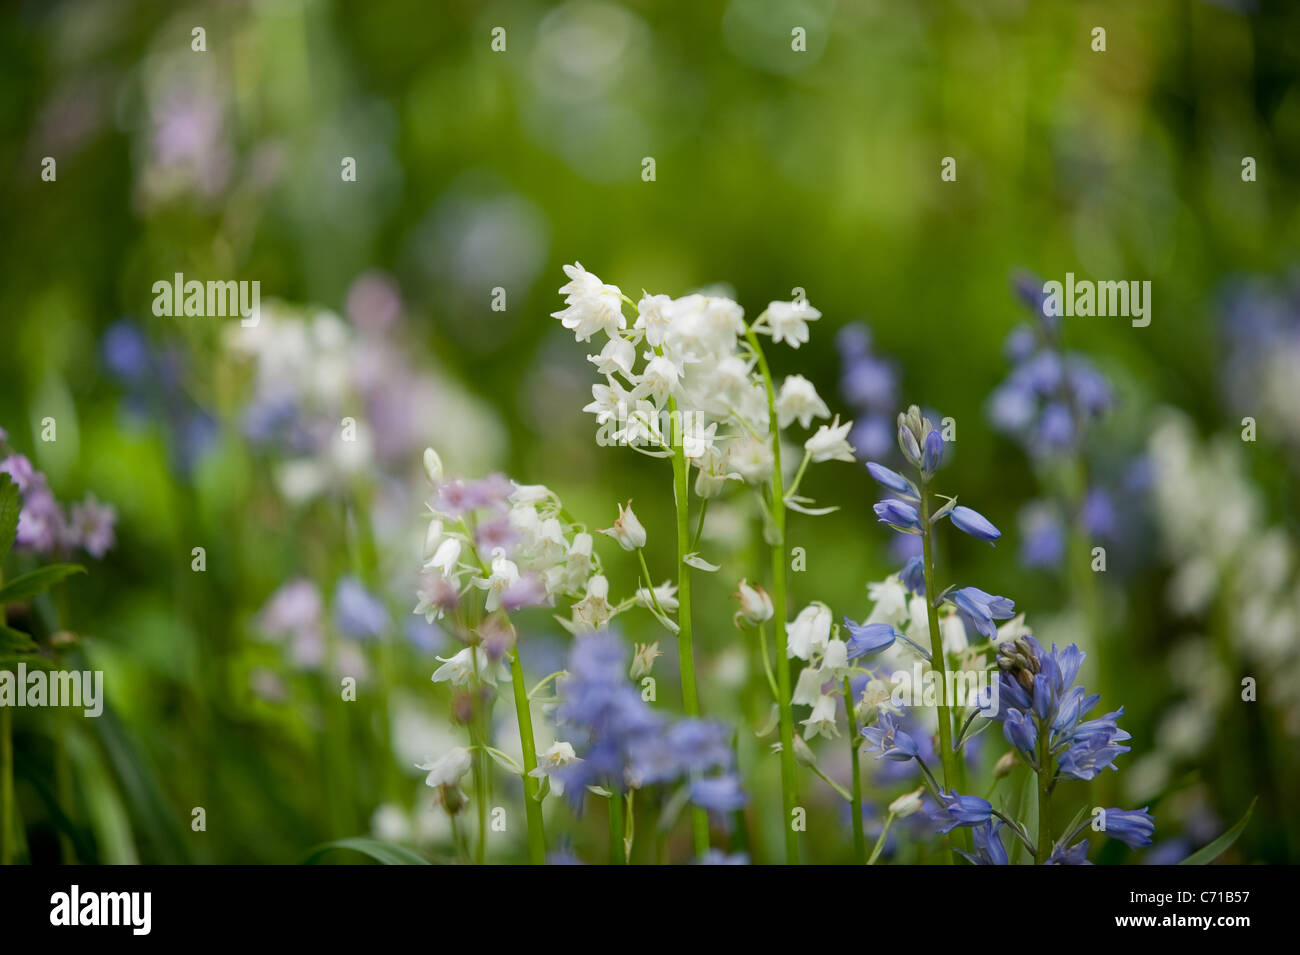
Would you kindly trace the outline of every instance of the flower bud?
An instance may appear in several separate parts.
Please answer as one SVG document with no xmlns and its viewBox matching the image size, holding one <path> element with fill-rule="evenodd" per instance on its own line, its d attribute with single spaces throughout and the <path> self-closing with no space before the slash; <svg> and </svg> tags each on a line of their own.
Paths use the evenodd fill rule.
<svg viewBox="0 0 1300 955">
<path fill-rule="evenodd" d="M 436 485 L 442 482 L 444 474 L 443 465 L 439 455 L 431 447 L 425 449 L 423 456 L 423 466 L 430 482 Z"/>
<path fill-rule="evenodd" d="M 922 470 L 927 479 L 937 471 L 941 463 L 945 447 L 945 443 L 940 432 L 930 429 L 924 438 L 922 456 Z"/>
<path fill-rule="evenodd" d="M 661 653 L 658 642 L 647 644 L 635 644 L 635 651 L 629 671 L 629 675 L 632 680 L 638 681 L 652 672 L 654 661 Z"/>
<path fill-rule="evenodd" d="M 796 734 L 793 738 L 793 750 L 796 761 L 800 764 L 810 767 L 816 766 L 817 762 L 816 756 L 802 736 Z"/>
<path fill-rule="evenodd" d="M 893 815 L 900 818 L 914 814 L 921 809 L 922 801 L 923 786 L 912 792 L 904 794 L 893 801 L 889 806 L 889 812 Z"/>
<path fill-rule="evenodd" d="M 902 414 L 900 420 L 898 431 L 898 443 L 906 459 L 914 466 L 920 467 L 922 459 L 921 449 L 912 431 L 904 424 Z"/>
<path fill-rule="evenodd" d="M 750 586 L 745 579 L 741 579 L 735 596 L 739 601 L 739 609 L 733 618 L 737 628 L 746 624 L 754 626 L 764 623 L 773 616 L 774 610 L 770 596 L 759 586 Z"/>
<path fill-rule="evenodd" d="M 1014 751 L 1007 751 L 998 761 L 994 769 L 994 779 L 1004 778 L 1011 773 L 1019 761 L 1017 755 Z"/>
</svg>

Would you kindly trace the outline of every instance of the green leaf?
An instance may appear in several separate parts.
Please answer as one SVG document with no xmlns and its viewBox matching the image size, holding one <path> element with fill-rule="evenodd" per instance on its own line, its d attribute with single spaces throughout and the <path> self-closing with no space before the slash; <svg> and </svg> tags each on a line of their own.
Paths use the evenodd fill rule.
<svg viewBox="0 0 1300 955">
<path fill-rule="evenodd" d="M 0 623 L 0 658 L 10 653 L 29 653 L 37 650 L 38 646 L 29 635 L 4 625 Z"/>
<path fill-rule="evenodd" d="M 1242 818 L 1228 830 L 1208 845 L 1181 861 L 1179 865 L 1207 865 L 1214 861 L 1236 842 L 1248 824 L 1258 799 L 1257 795 Z"/>
<path fill-rule="evenodd" d="M 0 474 L 0 565 L 1 567 L 10 550 L 15 539 L 21 504 L 17 487 L 11 480 L 9 474 Z"/>
<path fill-rule="evenodd" d="M 0 588 L 0 605 L 27 599 L 43 592 L 70 575 L 85 572 L 84 566 L 70 564 L 52 564 L 27 573 L 13 579 L 6 585 Z"/>
<path fill-rule="evenodd" d="M 330 852 L 338 850 L 348 850 L 361 853 L 384 865 L 430 865 L 428 861 L 411 850 L 401 846 L 366 837 L 356 837 L 336 840 L 316 847 L 303 862 L 308 865 L 318 864 L 321 858 Z"/>
</svg>

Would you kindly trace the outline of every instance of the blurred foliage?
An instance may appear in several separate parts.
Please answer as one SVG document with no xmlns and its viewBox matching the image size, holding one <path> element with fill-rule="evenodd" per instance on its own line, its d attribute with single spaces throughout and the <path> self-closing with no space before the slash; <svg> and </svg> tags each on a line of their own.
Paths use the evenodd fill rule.
<svg viewBox="0 0 1300 955">
<path fill-rule="evenodd" d="M 1022 314 L 1008 287 L 1012 270 L 1152 280 L 1155 318 L 1145 330 L 1112 320 L 1078 320 L 1066 336 L 1110 375 L 1123 399 L 1114 432 L 1142 443 L 1158 404 L 1183 408 L 1204 434 L 1238 429 L 1220 389 L 1219 289 L 1234 273 L 1283 274 L 1300 253 L 1300 8 L 1288 2 L 1029 3 L 1004 0 L 909 4 L 820 0 L 572 2 L 42 2 L 12 6 L 0 46 L 0 183 L 7 227 L 0 236 L 0 423 L 63 497 L 92 491 L 118 509 L 118 548 L 30 610 L 37 631 L 80 634 L 78 656 L 108 671 L 108 715 L 59 722 L 75 785 L 57 797 L 53 713 L 18 715 L 19 800 L 33 859 L 53 857 L 60 832 L 84 861 L 301 861 L 316 844 L 365 833 L 380 802 L 427 803 L 418 778 L 383 741 L 398 698 L 440 724 L 446 713 L 428 681 L 433 658 L 395 635 L 369 661 L 386 672 L 387 700 L 364 694 L 342 726 L 329 722 L 329 682 L 281 671 L 284 706 L 253 690 L 253 679 L 279 665 L 250 622 L 281 582 L 304 573 L 331 580 L 356 561 L 338 504 L 286 507 L 238 430 L 243 386 L 220 349 L 223 319 L 154 317 L 151 286 L 174 275 L 260 280 L 263 297 L 346 312 L 354 281 L 375 269 L 393 276 L 403 298 L 405 346 L 494 410 L 508 439 L 489 455 L 512 478 L 553 486 L 578 518 L 599 527 L 630 497 L 651 529 L 651 564 L 670 565 L 668 470 L 592 441 L 585 354 L 553 320 L 562 263 L 578 260 L 611 283 L 673 294 L 724 281 L 751 317 L 800 286 L 824 315 L 804 349 L 775 353 L 776 373 L 802 372 L 840 412 L 835 328 L 862 319 L 902 372 L 902 396 L 958 421 L 950 483 L 1004 529 L 1037 488 L 1022 452 L 988 427 L 983 401 L 1008 370 L 1001 343 Z M 1261 807 L 1234 853 L 1238 861 L 1296 861 L 1300 853 L 1295 740 L 1251 710 L 1220 725 L 1182 781 L 1225 828 L 1260 794 Z M 866 611 L 865 584 L 897 568 L 870 510 L 876 492 L 862 469 L 833 465 L 808 475 L 806 493 L 844 508 L 834 519 L 792 517 L 790 544 L 808 548 L 808 570 L 793 581 L 795 606 L 815 598 L 855 617 Z M 1172 697 L 1165 660 L 1184 627 L 1161 598 L 1170 570 L 1154 557 L 1103 594 L 1122 633 L 1123 664 L 1104 701 L 1127 706 L 1137 758 Z M 216 443 L 183 468 L 170 398 L 140 416 L 103 366 L 102 333 L 130 315 L 157 348 L 176 348 L 179 391 L 218 420 Z M 761 707 L 725 684 L 732 581 L 761 575 L 762 557 L 739 543 L 722 578 L 701 583 L 697 613 L 705 711 L 761 723 Z M 947 555 L 953 576 L 1014 597 L 1032 618 L 1068 607 L 1069 592 L 1051 575 L 1019 568 L 1014 550 L 962 542 Z M 1295 461 L 1264 439 L 1250 464 L 1274 523 L 1296 532 Z M 811 832 L 823 859 L 843 857 L 843 825 L 832 817 Z M 561 633 L 540 613 L 527 619 L 558 660 Z M 401 621 L 414 600 L 396 579 L 382 588 Z M 207 573 L 190 571 L 192 546 L 207 548 Z M 189 831 L 194 806 L 207 808 L 207 834 Z M 340 181 L 341 157 L 356 157 L 357 182 Z M 1242 183 L 1241 157 L 1257 159 L 1258 182 Z M 634 565 L 610 558 L 611 578 L 633 579 Z M 943 156 L 957 158 L 957 182 L 939 180 Z M 44 416 L 59 421 L 57 442 L 39 440 Z M 807 52 L 790 51 L 792 27 L 807 29 Z M 1107 28 L 1107 52 L 1090 49 L 1092 27 Z M 506 27 L 507 51 L 490 50 L 494 26 Z M 41 181 L 44 156 L 57 158 L 57 181 Z M 191 51 L 192 28 L 205 29 L 207 52 Z M 509 294 L 505 312 L 489 307 L 496 286 Z M 474 455 L 440 447 L 451 468 Z M 599 824 L 573 848 L 603 844 Z M 645 156 L 656 160 L 656 181 L 640 178 Z"/>
</svg>

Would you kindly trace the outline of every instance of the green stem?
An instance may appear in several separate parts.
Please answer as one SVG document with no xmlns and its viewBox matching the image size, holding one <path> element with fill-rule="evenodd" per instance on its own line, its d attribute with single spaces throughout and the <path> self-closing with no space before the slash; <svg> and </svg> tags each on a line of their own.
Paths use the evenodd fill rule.
<svg viewBox="0 0 1300 955">
<path fill-rule="evenodd" d="M 926 606 L 931 648 L 931 665 L 937 672 L 937 707 L 939 746 L 944 788 L 951 793 L 958 777 L 955 756 L 952 746 L 952 722 L 951 709 L 947 704 L 946 662 L 935 597 L 939 592 L 934 562 L 933 532 L 930 523 L 930 506 L 928 490 L 922 474 L 921 491 L 921 515 L 924 573 L 926 588 Z"/>
<path fill-rule="evenodd" d="M 517 647 L 511 653 L 512 682 L 524 765 L 523 781 L 530 864 L 541 865 L 545 863 L 546 846 L 541 804 L 536 797 L 540 783 L 531 773 L 537 768 L 537 755 L 530 706 L 521 662 Z"/>
<path fill-rule="evenodd" d="M 693 648 L 691 569 L 685 558 L 691 551 L 689 507 L 688 464 L 685 455 L 676 400 L 670 396 L 669 407 L 673 431 L 673 468 L 676 523 L 678 579 L 678 646 L 684 711 L 688 717 L 698 717 L 700 713 L 696 685 Z M 709 848 L 708 820 L 704 810 L 693 806 L 691 815 L 694 846 L 697 857 L 706 854 Z M 653 582 L 647 581 L 648 585 L 653 595 Z"/>
<path fill-rule="evenodd" d="M 795 495 L 803 477 L 808 465 L 811 460 L 811 453 L 805 452 L 804 456 L 790 486 L 786 491 L 786 495 L 791 496 Z"/>
<path fill-rule="evenodd" d="M 1052 851 L 1050 808 L 1051 780 L 1053 768 L 1052 764 L 1053 760 L 1050 749 L 1050 726 L 1044 727 L 1039 726 L 1038 753 L 1037 795 L 1038 827 L 1035 863 L 1040 865 L 1046 862 Z"/>
<path fill-rule="evenodd" d="M 877 840 L 866 865 L 874 865 L 882 851 L 891 825 L 895 815 L 891 812 L 886 817 L 885 822 L 880 835 Z"/>
<path fill-rule="evenodd" d="M 614 865 L 625 865 L 625 857 L 623 847 L 624 830 L 623 811 L 623 794 L 615 790 L 609 797 L 609 864 Z"/>
<path fill-rule="evenodd" d="M 787 864 L 799 864 L 798 836 L 792 825 L 797 804 L 791 684 L 786 628 L 785 499 L 781 461 L 780 431 L 777 422 L 775 390 L 765 356 L 754 332 L 751 328 L 746 330 L 746 337 L 756 357 L 767 395 L 773 458 L 773 469 L 771 485 L 771 513 L 773 536 L 771 547 L 773 586 L 772 594 L 776 635 L 777 671 L 779 690 L 778 702 L 780 717 L 782 799 L 784 814 L 783 824 Z"/>
<path fill-rule="evenodd" d="M 691 550 L 698 550 L 699 543 L 702 537 L 703 530 L 709 502 L 709 498 L 702 498 L 694 535 L 692 539 Z"/>
<path fill-rule="evenodd" d="M 775 701 L 779 702 L 781 697 L 771 665 L 766 635 L 766 630 L 764 624 L 759 624 L 758 628 L 760 648 L 767 680 Z"/>
<path fill-rule="evenodd" d="M 849 729 L 852 780 L 851 781 L 851 804 L 854 857 L 857 864 L 864 864 L 866 857 L 866 849 L 862 813 L 862 788 L 859 764 L 860 759 L 857 721 L 850 680 L 847 676 L 844 681 L 844 697 Z"/>
</svg>

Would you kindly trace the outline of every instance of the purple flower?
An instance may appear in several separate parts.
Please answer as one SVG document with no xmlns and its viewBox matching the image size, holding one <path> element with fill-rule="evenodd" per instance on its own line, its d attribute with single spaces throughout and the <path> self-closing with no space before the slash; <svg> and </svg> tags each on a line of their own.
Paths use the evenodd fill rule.
<svg viewBox="0 0 1300 955">
<path fill-rule="evenodd" d="M 709 811 L 723 813 L 739 810 L 746 804 L 747 798 L 741 787 L 738 777 L 733 774 L 699 779 L 690 784 L 690 799 L 692 803 Z"/>
<path fill-rule="evenodd" d="M 1154 819 L 1148 811 L 1146 806 L 1139 810 L 1125 810 L 1114 808 L 1104 810 L 1104 830 L 1107 835 L 1123 842 L 1132 848 L 1143 848 L 1151 845 L 1155 826 Z"/>
<path fill-rule="evenodd" d="M 958 504 L 949 514 L 949 518 L 953 525 L 963 532 L 980 540 L 991 542 L 1001 537 L 1001 532 L 993 524 L 980 514 L 972 509 Z"/>
<path fill-rule="evenodd" d="M 1055 847 L 1045 864 L 1050 865 L 1091 865 L 1087 858 L 1089 844 L 1087 840 L 1083 840 L 1069 848 Z"/>
<path fill-rule="evenodd" d="M 968 630 L 976 632 L 992 640 L 996 634 L 995 620 L 1010 619 L 1014 614 L 1014 604 L 1010 599 L 989 594 L 976 587 L 968 586 L 951 592 L 946 599 L 953 604 Z"/>
<path fill-rule="evenodd" d="M 917 757 L 919 751 L 916 741 L 907 733 L 901 729 L 899 719 L 894 713 L 882 712 L 874 726 L 865 727 L 860 734 L 869 742 L 866 751 L 879 750 L 878 759 L 884 758 L 895 761 L 907 761 Z"/>
<path fill-rule="evenodd" d="M 372 639 L 381 635 L 390 623 L 389 613 L 381 600 L 364 587 L 356 577 L 348 576 L 340 580 L 334 596 L 334 621 L 340 632 L 353 639 Z"/>
<path fill-rule="evenodd" d="M 889 648 L 900 635 L 891 625 L 883 623 L 865 624 L 857 624 L 846 616 L 844 622 L 851 635 L 847 645 L 847 654 L 849 661 Z"/>
<path fill-rule="evenodd" d="M 930 475 L 937 471 L 942 461 L 945 449 L 945 443 L 940 432 L 936 430 L 932 430 L 927 433 L 924 441 L 921 467 L 925 474 Z"/>
<path fill-rule="evenodd" d="M 910 480 L 893 470 L 873 461 L 868 461 L 866 467 L 872 478 L 885 488 L 909 502 L 919 502 L 920 497 L 917 489 Z"/>
<path fill-rule="evenodd" d="M 966 826 L 982 826 L 988 824 L 992 817 L 992 806 L 987 800 L 974 796 L 962 795 L 950 792 L 939 792 L 942 803 L 935 814 L 947 824 L 938 831 L 946 833 L 957 827 Z"/>
<path fill-rule="evenodd" d="M 88 494 L 83 502 L 73 506 L 65 538 L 68 547 L 80 547 L 95 559 L 101 559 L 115 544 L 115 533 L 116 513 L 113 507 L 99 503 L 93 494 Z"/>
<path fill-rule="evenodd" d="M 874 504 L 874 509 L 879 521 L 903 533 L 922 534 L 920 519 L 915 507 L 903 501 L 896 499 L 888 499 Z"/>
<path fill-rule="evenodd" d="M 922 595 L 926 593 L 923 559 L 920 555 L 909 558 L 899 574 L 899 580 L 910 593 Z"/>
<path fill-rule="evenodd" d="M 968 853 L 961 850 L 955 850 L 974 865 L 1009 865 L 1008 855 L 999 833 L 1003 825 L 1003 821 L 991 819 L 972 828 L 974 852 Z"/>
</svg>

